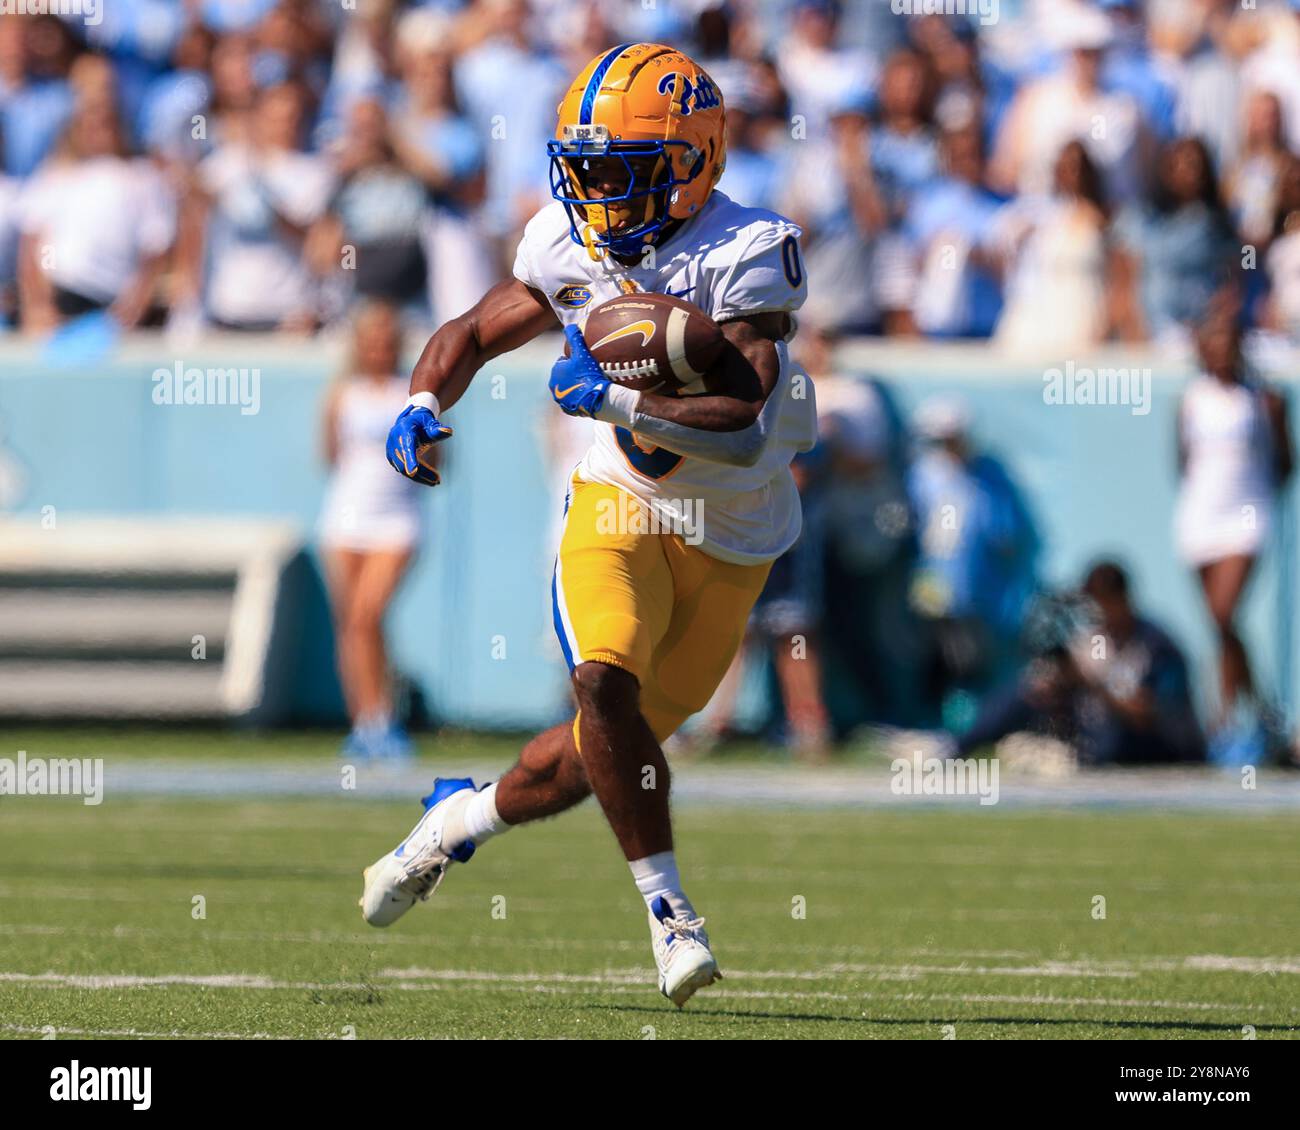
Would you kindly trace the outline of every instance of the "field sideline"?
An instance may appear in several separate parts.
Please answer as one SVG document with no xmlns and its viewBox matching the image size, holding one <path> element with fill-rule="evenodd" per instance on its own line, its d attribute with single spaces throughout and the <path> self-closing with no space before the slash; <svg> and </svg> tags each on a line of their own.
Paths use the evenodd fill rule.
<svg viewBox="0 0 1300 1130">
<path fill-rule="evenodd" d="M 706 916 L 726 978 L 679 1013 L 655 991 L 644 913 L 608 831 L 593 806 L 492 842 L 470 865 L 454 869 L 440 892 L 386 933 L 365 928 L 356 906 L 362 866 L 393 845 L 419 814 L 416 797 L 120 795 L 111 791 L 97 808 L 70 798 L 0 798 L 0 1038 L 94 1035 L 355 1038 L 1229 1038 L 1300 1037 L 1300 866 L 1294 813 L 1013 806 L 740 807 L 697 800 L 680 806 L 678 851 L 693 899 Z M 248 739 L 144 734 L 114 739 L 144 757 L 193 744 L 206 760 L 248 768 Z M 2 755 L 91 756 L 104 739 L 76 731 L 9 736 Z M 417 777 L 500 758 L 511 742 L 458 738 L 454 763 L 427 759 Z M 315 756 L 333 773 L 333 737 L 254 740 L 282 754 Z M 742 780 L 758 763 L 752 759 L 706 771 Z"/>
</svg>

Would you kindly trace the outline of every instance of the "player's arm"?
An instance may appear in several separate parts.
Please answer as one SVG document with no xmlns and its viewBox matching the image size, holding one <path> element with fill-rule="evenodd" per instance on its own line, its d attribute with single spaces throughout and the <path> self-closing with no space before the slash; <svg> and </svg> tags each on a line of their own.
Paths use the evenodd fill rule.
<svg viewBox="0 0 1300 1130">
<path fill-rule="evenodd" d="M 788 315 L 783 312 L 761 312 L 720 323 L 726 342 L 721 359 L 704 380 L 714 391 L 699 396 L 671 397 L 633 390 L 610 381 L 591 354 L 577 326 L 565 329 L 571 355 L 558 361 L 552 371 L 550 386 L 557 403 L 569 414 L 586 416 L 627 429 L 673 453 L 729 466 L 750 467 L 759 463 L 775 421 L 772 413 L 764 411 L 780 377 L 780 358 L 775 344 L 784 337 Z"/>
<path fill-rule="evenodd" d="M 400 473 L 424 485 L 436 485 L 441 479 L 431 460 L 420 461 L 417 457 L 421 447 L 447 439 L 453 433 L 438 417 L 462 397 L 475 373 L 490 361 L 558 325 L 558 320 L 542 294 L 515 278 L 492 287 L 472 309 L 442 325 L 428 341 L 414 369 L 410 383 L 411 399 L 390 430 L 387 445 L 388 462 Z"/>
<path fill-rule="evenodd" d="M 704 377 L 708 392 L 698 396 L 676 397 L 642 393 L 636 409 L 642 415 L 694 429 L 713 432 L 740 431 L 755 424 L 780 375 L 780 362 L 775 343 L 783 338 L 788 327 L 788 315 L 782 312 L 766 312 L 719 323 L 726 345 L 714 369 Z"/>
<path fill-rule="evenodd" d="M 489 361 L 524 344 L 549 329 L 558 328 L 558 320 L 544 296 L 517 279 L 511 279 L 495 286 L 471 309 L 441 326 L 428 341 L 413 371 L 410 388 L 412 395 L 431 392 L 442 410 L 448 409 L 462 397 L 475 373 Z"/>
<path fill-rule="evenodd" d="M 720 360 L 704 380 L 710 391 L 703 395 L 679 398 L 633 391 L 616 385 L 595 418 L 620 425 L 667 450 L 683 456 L 733 467 L 752 467 L 759 462 L 775 424 L 774 414 L 764 411 L 780 377 L 780 358 L 776 343 L 782 339 L 788 327 L 788 315 L 783 312 L 761 312 L 719 323 L 727 342 Z"/>
</svg>

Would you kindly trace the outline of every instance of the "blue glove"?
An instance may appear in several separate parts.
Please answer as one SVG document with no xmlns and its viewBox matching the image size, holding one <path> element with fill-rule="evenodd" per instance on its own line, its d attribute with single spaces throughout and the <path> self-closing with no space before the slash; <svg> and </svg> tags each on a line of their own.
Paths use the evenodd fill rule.
<svg viewBox="0 0 1300 1130">
<path fill-rule="evenodd" d="M 436 470 L 417 461 L 417 451 L 427 444 L 441 442 L 452 435 L 452 429 L 440 423 L 428 408 L 409 406 L 401 412 L 390 430 L 386 446 L 387 460 L 401 474 L 421 484 L 435 486 L 440 483 L 440 476 Z"/>
<path fill-rule="evenodd" d="M 589 350 L 577 325 L 569 325 L 563 330 L 570 346 L 570 357 L 558 359 L 552 368 L 549 386 L 554 399 L 564 412 L 570 415 L 594 418 L 603 404 L 610 382 Z"/>
</svg>

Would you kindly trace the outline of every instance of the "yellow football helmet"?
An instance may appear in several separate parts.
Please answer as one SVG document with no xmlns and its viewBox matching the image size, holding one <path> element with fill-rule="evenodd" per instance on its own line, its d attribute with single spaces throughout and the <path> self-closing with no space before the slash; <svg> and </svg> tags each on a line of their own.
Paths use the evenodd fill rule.
<svg viewBox="0 0 1300 1130">
<path fill-rule="evenodd" d="M 666 223 L 692 218 L 704 205 L 725 168 L 725 110 L 720 92 L 705 71 L 684 54 L 660 43 L 623 44 L 599 55 L 583 69 L 559 105 L 556 138 L 549 142 L 552 195 L 568 209 L 572 238 L 597 257 L 604 248 L 624 257 L 638 254 L 645 245 L 655 243 Z"/>
</svg>

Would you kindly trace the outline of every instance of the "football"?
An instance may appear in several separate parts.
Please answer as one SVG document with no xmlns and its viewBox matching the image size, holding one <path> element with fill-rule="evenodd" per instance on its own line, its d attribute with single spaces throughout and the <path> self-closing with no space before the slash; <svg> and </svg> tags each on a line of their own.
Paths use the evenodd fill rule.
<svg viewBox="0 0 1300 1130">
<path fill-rule="evenodd" d="M 725 343 L 721 329 L 703 310 L 680 298 L 656 293 L 634 293 L 609 300 L 590 312 L 582 329 L 587 345 L 605 373 L 617 383 L 639 391 L 675 392 L 700 380 L 719 358 Z"/>
</svg>

